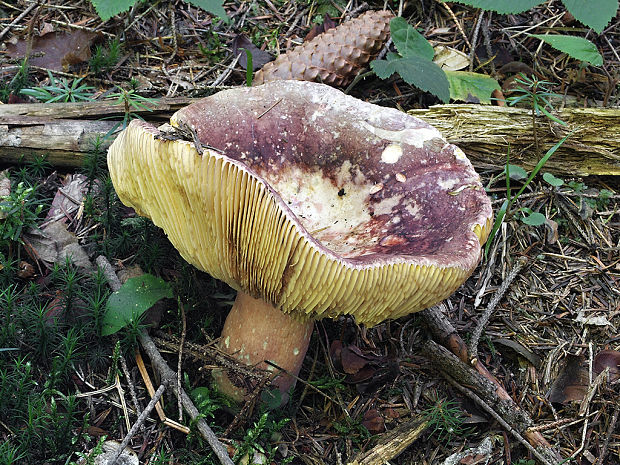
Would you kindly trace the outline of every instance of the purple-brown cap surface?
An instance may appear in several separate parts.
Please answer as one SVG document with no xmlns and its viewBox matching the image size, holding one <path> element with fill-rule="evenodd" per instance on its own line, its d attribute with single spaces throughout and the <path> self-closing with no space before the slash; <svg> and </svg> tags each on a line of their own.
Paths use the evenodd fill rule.
<svg viewBox="0 0 620 465">
<path fill-rule="evenodd" d="M 194 132 L 205 147 L 200 154 L 192 141 L 160 139 L 160 130 L 136 120 L 116 139 L 108 154 L 109 169 L 120 199 L 164 229 L 185 260 L 227 283 L 302 319 L 351 314 L 361 323 L 372 325 L 432 306 L 454 292 L 476 267 L 492 221 L 492 207 L 478 176 L 461 150 L 445 141 L 437 130 L 420 120 L 399 111 L 366 103 L 325 85 L 299 81 L 274 81 L 260 86 L 223 91 L 180 110 L 171 119 L 172 126 Z"/>
</svg>

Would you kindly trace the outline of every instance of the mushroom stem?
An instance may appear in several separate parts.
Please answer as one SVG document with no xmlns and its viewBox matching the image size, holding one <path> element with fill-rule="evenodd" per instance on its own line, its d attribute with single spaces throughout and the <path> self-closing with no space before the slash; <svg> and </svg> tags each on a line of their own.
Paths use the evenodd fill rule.
<svg viewBox="0 0 620 465">
<path fill-rule="evenodd" d="M 219 345 L 220 349 L 234 357 L 243 363 L 270 371 L 276 371 L 275 367 L 264 362 L 266 360 L 270 361 L 287 372 L 279 375 L 272 382 L 281 392 L 285 402 L 289 390 L 295 383 L 295 379 L 301 368 L 309 343 L 313 327 L 313 320 L 302 322 L 284 313 L 269 303 L 252 297 L 240 291 L 225 322 Z M 241 401 L 248 392 L 248 379 L 239 377 L 235 377 L 233 373 L 222 370 L 214 370 L 213 375 L 216 385 L 220 391 L 237 401 Z"/>
</svg>

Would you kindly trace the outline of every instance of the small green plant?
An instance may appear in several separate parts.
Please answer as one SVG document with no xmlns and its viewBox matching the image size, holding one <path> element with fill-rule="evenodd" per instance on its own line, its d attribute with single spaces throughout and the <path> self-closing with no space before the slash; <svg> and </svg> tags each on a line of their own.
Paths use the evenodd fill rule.
<svg viewBox="0 0 620 465">
<path fill-rule="evenodd" d="M 385 60 L 374 60 L 371 64 L 371 68 L 380 79 L 387 79 L 396 73 L 402 77 L 405 82 L 420 89 L 431 93 L 446 104 L 450 99 L 459 100 L 466 100 L 474 96 L 478 98 L 481 103 L 491 103 L 491 93 L 500 87 L 496 80 L 488 76 L 478 73 L 458 71 L 445 71 L 432 61 L 436 53 L 431 44 L 416 30 L 401 17 L 391 19 L 390 26 L 391 36 L 398 53 L 388 53 Z"/>
<path fill-rule="evenodd" d="M 23 59 L 19 64 L 17 71 L 11 80 L 0 83 L 0 102 L 7 103 L 11 95 L 19 94 L 22 89 L 27 86 L 28 80 L 28 63 L 27 59 Z"/>
<path fill-rule="evenodd" d="M 464 427 L 464 414 L 455 401 L 444 399 L 437 399 L 433 405 L 422 412 L 429 423 L 429 428 L 432 434 L 440 441 L 450 441 L 453 437 L 466 435 L 470 431 Z"/>
<path fill-rule="evenodd" d="M 508 151 L 506 169 L 506 184 L 507 196 L 496 215 L 495 221 L 491 230 L 485 246 L 485 255 L 488 255 L 492 243 L 495 236 L 510 208 L 529 185 L 548 160 L 553 155 L 572 133 L 569 133 L 557 143 L 547 151 L 545 155 L 541 158 L 522 186 L 513 197 L 510 182 L 510 168 L 509 157 L 510 151 Z M 531 218 L 530 224 L 540 221 L 542 214 L 538 214 Z M 533 212 L 530 212 L 528 216 L 531 217 Z M 544 222 L 544 215 L 543 217 L 543 224 Z"/>
<path fill-rule="evenodd" d="M 237 445 L 237 449 L 233 460 L 238 460 L 247 455 L 251 461 L 256 454 L 260 454 L 264 457 L 260 463 L 271 463 L 274 459 L 277 448 L 272 446 L 271 443 L 277 441 L 281 436 L 280 431 L 290 420 L 285 418 L 278 421 L 273 420 L 269 418 L 271 414 L 269 412 L 261 413 L 259 420 L 250 428 L 246 431 L 242 442 Z M 290 463 L 294 458 L 292 455 L 278 462 L 284 464 Z"/>
<path fill-rule="evenodd" d="M 382 79 L 387 79 L 395 73 L 399 74 L 406 82 L 424 91 L 430 92 L 444 102 L 448 102 L 450 98 L 450 90 L 449 83 L 443 70 L 432 61 L 435 51 L 427 40 L 401 17 L 391 19 L 390 26 L 391 37 L 398 53 L 389 52 L 384 60 L 374 60 L 371 64 L 372 70 Z"/>
<path fill-rule="evenodd" d="M 147 105 L 155 103 L 155 100 L 150 98 L 144 97 L 138 94 L 137 90 L 138 82 L 132 79 L 129 84 L 129 90 L 117 86 L 117 92 L 112 93 L 108 96 L 114 100 L 113 104 L 122 105 L 124 110 L 123 120 L 113 126 L 103 138 L 106 139 L 119 129 L 125 129 L 132 119 L 142 119 L 136 112 L 141 110 L 146 111 L 152 111 L 152 109 Z"/>
<path fill-rule="evenodd" d="M 149 274 L 144 274 L 140 276 L 128 279 L 119 290 L 111 294 L 107 302 L 106 311 L 102 321 L 101 332 L 102 336 L 110 335 L 133 323 L 138 323 L 143 313 L 151 307 L 158 301 L 165 297 L 169 298 L 173 297 L 170 285 L 161 279 Z"/>
<path fill-rule="evenodd" d="M 55 78 L 50 71 L 48 71 L 49 85 L 39 87 L 22 89 L 20 93 L 26 95 L 33 97 L 45 103 L 62 102 L 66 102 L 89 101 L 93 100 L 92 93 L 93 87 L 82 84 L 83 78 L 73 79 L 69 80 L 65 78 Z"/>
<path fill-rule="evenodd" d="M 22 232 L 32 227 L 36 227 L 37 222 L 44 206 L 36 200 L 35 187 L 27 186 L 24 182 L 19 182 L 8 196 L 0 196 L 0 256 L 10 260 L 15 253 L 16 245 L 21 244 L 21 238 Z M 16 255 L 19 257 L 19 250 Z"/>
<path fill-rule="evenodd" d="M 597 0 L 595 8 L 594 5 L 582 0 L 561 0 L 568 11 L 579 21 L 595 30 L 597 33 L 601 33 L 610 20 L 615 17 L 618 7 L 618 0 Z M 456 0 L 456 2 L 482 9 L 494 11 L 503 14 L 515 14 L 524 12 L 546 2 L 546 0 Z"/>
<path fill-rule="evenodd" d="M 532 112 L 532 122 L 536 145 L 538 148 L 538 142 L 536 130 L 536 117 L 542 115 L 562 125 L 566 126 L 565 122 L 551 114 L 549 110 L 553 111 L 553 107 L 549 100 L 550 97 L 560 97 L 557 93 L 551 92 L 549 88 L 553 83 L 543 80 L 539 80 L 536 76 L 528 77 L 521 72 L 515 81 L 518 85 L 512 92 L 515 94 L 507 98 L 506 102 L 511 106 L 521 103 L 530 108 Z"/>
<path fill-rule="evenodd" d="M 128 10 L 136 4 L 137 0 L 90 0 L 99 15 L 103 21 L 106 21 L 112 17 Z M 185 0 L 189 3 L 195 6 L 203 9 L 223 19 L 228 22 L 229 20 L 223 7 L 221 0 Z"/>
<path fill-rule="evenodd" d="M 89 61 L 89 68 L 93 73 L 98 74 L 103 71 L 108 71 L 117 64 L 120 58 L 120 51 L 121 47 L 120 42 L 116 37 L 114 40 L 109 41 L 107 46 L 97 45 Z"/>
</svg>

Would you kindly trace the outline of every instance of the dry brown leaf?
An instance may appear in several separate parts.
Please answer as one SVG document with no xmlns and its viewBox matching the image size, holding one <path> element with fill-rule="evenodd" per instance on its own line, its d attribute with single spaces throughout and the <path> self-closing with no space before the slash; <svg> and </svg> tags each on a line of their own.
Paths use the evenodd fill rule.
<svg viewBox="0 0 620 465">
<path fill-rule="evenodd" d="M 620 352 L 613 350 L 601 350 L 595 357 L 593 363 L 593 370 L 596 376 L 597 376 L 607 368 L 609 368 L 609 378 L 612 383 L 620 378 Z"/>
<path fill-rule="evenodd" d="M 566 404 L 575 401 L 581 401 L 587 392 L 589 384 L 589 375 L 587 367 L 585 365 L 585 360 L 583 356 L 573 355 L 568 354 L 566 357 L 556 379 L 552 384 L 548 399 L 553 403 L 557 403 Z"/>
<path fill-rule="evenodd" d="M 53 71 L 61 71 L 66 70 L 69 66 L 78 64 L 89 60 L 91 55 L 90 51 L 90 47 L 98 35 L 94 33 L 81 30 L 77 30 L 69 32 L 54 32 L 39 36 L 33 38 L 31 51 L 29 60 L 29 64 L 49 69 Z M 27 46 L 27 39 L 19 39 L 16 44 L 9 44 L 6 50 L 8 57 L 15 59 L 21 59 L 25 57 Z"/>
<path fill-rule="evenodd" d="M 384 420 L 377 409 L 370 409 L 364 413 L 362 424 L 365 427 L 372 433 L 376 434 L 381 433 L 385 430 Z"/>
<path fill-rule="evenodd" d="M 267 52 L 259 48 L 248 38 L 243 34 L 239 34 L 234 37 L 232 44 L 233 50 L 233 55 L 236 56 L 241 53 L 238 63 L 243 69 L 247 69 L 247 56 L 244 50 L 248 50 L 252 55 L 252 66 L 253 70 L 259 69 L 272 60 L 272 56 Z"/>
</svg>

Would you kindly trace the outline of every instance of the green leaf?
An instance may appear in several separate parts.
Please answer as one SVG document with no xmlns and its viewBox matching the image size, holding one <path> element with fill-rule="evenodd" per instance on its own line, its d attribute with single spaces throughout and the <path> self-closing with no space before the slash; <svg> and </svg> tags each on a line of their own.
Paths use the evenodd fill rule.
<svg viewBox="0 0 620 465">
<path fill-rule="evenodd" d="M 193 5 L 211 13 L 221 18 L 226 22 L 229 23 L 230 21 L 224 9 L 222 0 L 185 0 L 189 3 Z"/>
<path fill-rule="evenodd" d="M 529 214 L 529 215 L 522 218 L 521 217 L 521 221 L 525 224 L 532 226 L 540 226 L 544 224 L 546 219 L 545 215 L 541 213 L 537 212 L 534 212 Z"/>
<path fill-rule="evenodd" d="M 519 180 L 526 179 L 528 175 L 526 170 L 521 167 L 517 165 L 508 164 L 508 171 L 511 179 L 515 180 Z M 507 170 L 505 168 L 504 172 L 505 174 Z"/>
<path fill-rule="evenodd" d="M 546 0 L 455 0 L 456 2 L 477 8 L 480 8 L 486 10 L 491 10 L 503 14 L 514 14 L 526 11 L 544 2 Z"/>
<path fill-rule="evenodd" d="M 416 56 L 424 58 L 428 60 L 432 60 L 434 56 L 434 50 L 430 43 L 402 17 L 395 17 L 390 22 L 390 30 L 392 40 L 398 51 L 403 57 Z"/>
<path fill-rule="evenodd" d="M 531 34 L 529 35 L 542 40 L 556 49 L 567 54 L 576 59 L 587 62 L 595 66 L 601 66 L 603 63 L 603 59 L 595 45 L 588 40 L 580 37 L 561 35 L 553 35 Z"/>
<path fill-rule="evenodd" d="M 559 178 L 558 178 L 551 173 L 547 172 L 546 171 L 543 175 L 543 179 L 549 184 L 554 187 L 559 187 L 563 185 L 565 181 Z"/>
<path fill-rule="evenodd" d="M 615 17 L 618 7 L 618 0 L 563 0 L 564 5 L 575 18 L 582 23 L 590 27 L 598 33 L 601 33 L 610 20 Z"/>
<path fill-rule="evenodd" d="M 118 14 L 126 11 L 130 9 L 136 2 L 136 0 L 91 0 L 91 2 L 95 8 L 102 21 L 106 21 L 112 17 Z"/>
<path fill-rule="evenodd" d="M 149 274 L 145 274 L 137 277 L 128 279 L 119 290 L 109 296 L 106 307 L 106 312 L 103 318 L 101 333 L 103 337 L 114 333 L 131 323 L 138 320 L 145 311 L 152 307 L 155 303 L 163 298 L 172 298 L 173 296 L 170 285 L 161 279 Z"/>
<path fill-rule="evenodd" d="M 474 103 L 491 104 L 491 95 L 494 90 L 500 90 L 500 86 L 496 80 L 488 76 L 477 73 L 462 71 L 444 71 L 448 80 L 450 87 L 450 95 L 451 99 L 464 101 Z"/>
<path fill-rule="evenodd" d="M 443 70 L 430 60 L 417 56 L 410 56 L 389 60 L 374 60 L 371 64 L 372 70 L 382 79 L 387 79 L 395 73 L 397 73 L 402 77 L 404 81 L 424 91 L 429 92 L 436 96 L 445 103 L 449 102 L 450 94 L 449 82 Z"/>
</svg>

